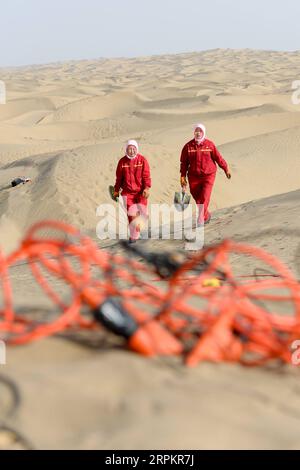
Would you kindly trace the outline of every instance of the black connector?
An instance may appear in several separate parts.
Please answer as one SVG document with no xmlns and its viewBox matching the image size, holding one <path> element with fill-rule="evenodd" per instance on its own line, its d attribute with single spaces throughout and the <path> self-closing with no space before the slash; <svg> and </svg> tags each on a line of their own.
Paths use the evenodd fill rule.
<svg viewBox="0 0 300 470">
<path fill-rule="evenodd" d="M 11 186 L 14 187 L 15 187 L 21 184 L 24 184 L 31 181 L 30 178 L 20 177 L 15 178 L 11 183 Z"/>
<path fill-rule="evenodd" d="M 94 309 L 93 313 L 95 320 L 102 324 L 106 328 L 110 331 L 117 335 L 125 338 L 129 338 L 137 331 L 138 327 L 137 323 L 135 321 L 122 306 L 117 299 L 113 298 L 107 298 L 98 308 Z"/>
<path fill-rule="evenodd" d="M 144 250 L 139 247 L 135 244 L 134 246 L 127 241 L 123 240 L 119 242 L 123 248 L 127 251 L 129 251 L 138 256 L 139 256 L 154 267 L 157 273 L 161 278 L 166 279 L 172 277 L 182 264 L 182 260 L 177 259 L 173 254 L 165 253 L 151 253 Z"/>
</svg>

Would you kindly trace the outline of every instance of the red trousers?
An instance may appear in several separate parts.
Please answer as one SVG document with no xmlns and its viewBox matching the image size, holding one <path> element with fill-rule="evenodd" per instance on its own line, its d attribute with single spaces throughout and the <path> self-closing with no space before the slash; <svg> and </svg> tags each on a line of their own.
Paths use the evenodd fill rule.
<svg viewBox="0 0 300 470">
<path fill-rule="evenodd" d="M 196 221 L 201 224 L 207 221 L 210 217 L 210 213 L 208 210 L 209 203 L 215 179 L 215 174 L 204 176 L 198 176 L 194 177 L 189 175 L 189 182 L 190 190 L 191 194 L 195 201 L 198 206 L 200 204 L 204 206 L 199 208 L 198 220 Z"/>
<path fill-rule="evenodd" d="M 146 219 L 148 217 L 148 213 L 147 208 L 148 200 L 139 193 L 132 194 L 128 193 L 124 194 L 122 191 L 123 202 L 127 210 L 127 215 L 129 224 L 130 238 L 135 240 L 139 238 L 140 234 L 140 225 L 134 222 L 137 217 L 141 217 Z"/>
</svg>

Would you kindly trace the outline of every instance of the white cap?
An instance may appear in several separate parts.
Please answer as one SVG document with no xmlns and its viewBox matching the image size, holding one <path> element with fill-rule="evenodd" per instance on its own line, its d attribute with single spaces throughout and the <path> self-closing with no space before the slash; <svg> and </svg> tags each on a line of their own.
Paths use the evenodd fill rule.
<svg viewBox="0 0 300 470">
<path fill-rule="evenodd" d="M 198 124 L 195 124 L 193 130 L 194 128 L 194 132 L 197 128 L 203 129 L 202 130 L 204 134 L 206 133 L 206 129 L 204 125 L 200 123 L 196 123 Z"/>
<path fill-rule="evenodd" d="M 126 152 L 129 145 L 131 145 L 136 147 L 138 153 L 139 147 L 138 149 L 138 145 L 136 141 L 131 139 L 132 140 L 128 140 L 126 144 Z"/>
<path fill-rule="evenodd" d="M 203 131 L 203 135 L 201 139 L 200 140 L 201 143 L 205 138 L 206 134 L 206 129 L 204 125 L 200 123 L 196 123 L 198 124 L 195 124 L 193 128 L 194 129 L 194 133 L 196 129 L 199 128 Z"/>
</svg>

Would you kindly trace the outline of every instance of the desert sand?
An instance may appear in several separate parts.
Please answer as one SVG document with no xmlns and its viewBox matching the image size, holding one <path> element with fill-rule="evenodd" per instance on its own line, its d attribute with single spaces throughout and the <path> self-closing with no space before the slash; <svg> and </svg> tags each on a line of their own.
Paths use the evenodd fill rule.
<svg viewBox="0 0 300 470">
<path fill-rule="evenodd" d="M 233 172 L 230 182 L 219 169 L 211 201 L 212 221 L 205 229 L 205 244 L 228 238 L 254 244 L 279 257 L 299 278 L 300 186 L 300 106 L 292 103 L 292 82 L 300 78 L 300 52 L 217 49 L 199 53 L 120 59 L 87 60 L 0 70 L 0 77 L 7 85 L 7 103 L 0 106 L 0 245 L 5 254 L 16 248 L 29 227 L 36 221 L 51 218 L 67 221 L 96 240 L 100 248 L 118 250 L 116 241 L 101 241 L 96 238 L 97 206 L 110 202 L 107 186 L 114 183 L 116 162 L 124 153 L 124 142 L 131 137 L 140 143 L 140 152 L 148 158 L 152 171 L 151 203 L 171 203 L 175 191 L 179 190 L 179 159 L 182 146 L 193 137 L 193 123 L 202 121 L 207 127 L 207 136 L 215 142 Z M 6 365 L 0 371 L 17 383 L 21 394 L 20 407 L 8 423 L 23 434 L 38 449 L 161 449 L 188 448 L 211 449 L 222 448 L 299 449 L 300 399 L 299 372 L 297 368 L 247 368 L 236 365 L 202 363 L 193 369 L 186 368 L 179 359 L 145 359 L 105 340 L 96 345 L 79 344 L 60 338 L 50 338 L 23 347 L 9 348 Z M 37 291 L 24 267 L 20 266 L 13 273 L 15 302 L 20 306 L 49 308 L 41 293 Z M 183 250 L 182 240 L 148 240 L 141 242 L 149 250 Z M 14 188 L 9 183 L 18 176 L 29 176 L 33 182 Z M 254 267 L 246 260 L 235 261 L 241 273 L 253 272 Z M 14 446 L 2 437 L 4 447 Z"/>
</svg>

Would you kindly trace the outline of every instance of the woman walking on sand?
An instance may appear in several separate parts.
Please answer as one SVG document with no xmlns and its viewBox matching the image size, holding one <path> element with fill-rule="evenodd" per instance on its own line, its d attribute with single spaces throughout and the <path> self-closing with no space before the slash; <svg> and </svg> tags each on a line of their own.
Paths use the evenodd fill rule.
<svg viewBox="0 0 300 470">
<path fill-rule="evenodd" d="M 187 177 L 189 184 L 191 194 L 197 205 L 202 205 L 198 215 L 197 225 L 200 226 L 210 223 L 211 215 L 208 209 L 211 195 L 216 176 L 217 164 L 225 173 L 227 178 L 231 179 L 231 174 L 227 163 L 223 158 L 213 142 L 206 138 L 206 130 L 203 124 L 199 123 L 194 126 L 194 138 L 184 145 L 181 153 L 180 164 L 180 182 L 183 189 L 185 190 L 187 186 Z"/>
</svg>

